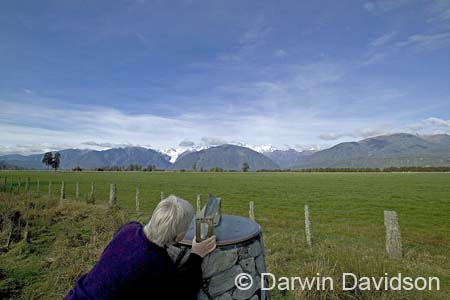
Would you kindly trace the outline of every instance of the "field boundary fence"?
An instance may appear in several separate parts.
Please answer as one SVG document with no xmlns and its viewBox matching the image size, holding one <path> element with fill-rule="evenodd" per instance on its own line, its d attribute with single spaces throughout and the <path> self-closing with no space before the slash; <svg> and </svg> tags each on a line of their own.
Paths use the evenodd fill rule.
<svg viewBox="0 0 450 300">
<path fill-rule="evenodd" d="M 384 210 L 384 224 L 386 233 L 385 248 L 386 256 L 390 259 L 401 259 L 403 251 L 397 211 Z M 42 197 L 46 194 L 41 193 L 42 183 L 38 178 L 34 183 L 29 176 L 25 180 L 25 186 L 23 190 L 21 189 L 23 182 L 22 177 L 12 178 L 8 178 L 8 176 L 2 176 L 0 179 L 0 192 L 14 194 L 20 194 L 24 193 L 30 197 L 33 196 L 37 198 Z M 305 243 L 309 248 L 313 248 L 311 212 L 309 205 L 304 205 L 304 215 Z M 118 189 L 116 184 L 111 183 L 109 190 L 109 197 L 105 204 L 111 208 L 118 207 L 120 202 L 117 193 Z M 84 196 L 86 204 L 91 205 L 100 204 L 96 200 L 96 187 L 94 182 L 91 182 L 89 192 Z M 133 210 L 138 216 L 142 215 L 141 206 L 141 201 L 140 188 L 136 186 L 135 199 L 135 210 Z M 59 199 L 59 205 L 64 205 L 65 202 L 69 200 L 66 195 L 66 182 L 61 180 L 61 185 Z M 249 201 L 249 213 L 248 217 L 253 220 L 256 220 L 255 213 L 255 201 Z M 77 202 L 81 201 L 80 184 L 77 180 L 74 189 L 74 197 Z M 46 197 L 52 200 L 53 194 L 53 180 L 48 180 L 48 190 Z M 200 212 L 202 205 L 202 198 L 200 194 L 196 197 L 196 213 Z M 160 193 L 160 200 L 165 199 L 165 194 L 163 190 Z M 35 185 L 34 193 L 31 186 Z"/>
</svg>

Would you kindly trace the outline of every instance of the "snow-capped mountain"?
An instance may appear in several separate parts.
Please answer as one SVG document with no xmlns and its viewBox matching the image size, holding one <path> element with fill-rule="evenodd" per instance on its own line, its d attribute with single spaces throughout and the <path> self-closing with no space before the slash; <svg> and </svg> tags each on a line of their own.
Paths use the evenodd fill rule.
<svg viewBox="0 0 450 300">
<path fill-rule="evenodd" d="M 203 150 L 213 147 L 220 146 L 218 145 L 193 145 L 195 146 L 188 147 L 182 146 L 178 147 L 168 148 L 158 150 L 160 153 L 170 156 L 170 163 L 174 163 L 181 155 L 193 152 L 197 152 Z M 245 143 L 239 142 L 230 142 L 225 144 L 227 144 L 239 146 L 248 148 L 260 153 L 269 153 L 280 149 L 275 147 L 270 144 L 258 145 L 253 145 Z"/>
<path fill-rule="evenodd" d="M 170 148 L 166 148 L 158 151 L 163 154 L 168 155 L 170 158 L 169 162 L 173 163 L 182 155 L 187 153 L 199 151 L 209 148 L 210 147 L 202 146 L 199 146 L 195 147 L 186 147 Z"/>
<path fill-rule="evenodd" d="M 278 150 L 279 149 L 275 147 L 270 144 L 258 145 L 254 145 L 243 143 L 232 143 L 235 145 L 244 147 L 249 148 L 257 152 L 262 153 L 272 152 L 276 150 Z"/>
<path fill-rule="evenodd" d="M 158 150 L 160 153 L 170 156 L 170 162 L 173 163 L 182 155 L 207 149 L 212 147 L 221 146 L 219 145 L 193 145 L 195 146 L 187 147 L 182 146 L 178 147 L 168 148 Z M 240 142 L 229 142 L 223 144 L 228 144 L 248 148 L 260 153 L 265 154 L 272 153 L 276 151 L 287 151 L 292 149 L 288 147 L 279 148 L 270 144 L 254 145 L 246 143 Z"/>
</svg>

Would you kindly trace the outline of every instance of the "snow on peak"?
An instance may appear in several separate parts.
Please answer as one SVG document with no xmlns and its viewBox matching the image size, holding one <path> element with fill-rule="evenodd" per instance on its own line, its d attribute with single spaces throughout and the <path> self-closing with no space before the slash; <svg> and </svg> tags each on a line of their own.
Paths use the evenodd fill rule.
<svg viewBox="0 0 450 300">
<path fill-rule="evenodd" d="M 257 152 L 262 153 L 272 152 L 276 150 L 278 149 L 276 148 L 270 144 L 262 145 L 257 145 L 255 146 L 247 144 L 245 144 L 241 146 L 243 146 L 251 149 Z"/>
<path fill-rule="evenodd" d="M 159 150 L 160 152 L 169 156 L 170 158 L 169 162 L 174 163 L 185 151 L 192 152 L 200 151 L 208 148 L 218 146 L 216 145 L 197 145 L 190 147 L 184 147 L 182 146 L 174 148 L 167 148 Z M 246 147 L 260 153 L 265 153 L 272 152 L 279 149 L 275 147 L 270 144 L 257 145 L 253 145 L 239 142 L 228 142 L 231 144 L 238 146 Z"/>
<path fill-rule="evenodd" d="M 159 151 L 164 154 L 168 155 L 170 158 L 169 162 L 173 163 L 176 161 L 179 156 L 186 152 L 194 152 L 202 150 L 208 148 L 206 147 L 199 146 L 197 147 L 183 147 L 171 148 L 167 148 L 160 150 Z"/>
</svg>

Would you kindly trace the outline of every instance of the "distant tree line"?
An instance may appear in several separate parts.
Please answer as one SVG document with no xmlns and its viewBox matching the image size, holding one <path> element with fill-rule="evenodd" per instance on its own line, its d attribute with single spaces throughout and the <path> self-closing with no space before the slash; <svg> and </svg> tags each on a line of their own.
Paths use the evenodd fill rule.
<svg viewBox="0 0 450 300">
<path fill-rule="evenodd" d="M 142 167 L 141 165 L 135 164 L 130 164 L 127 166 L 116 166 L 118 165 L 112 166 L 107 166 L 94 169 L 97 171 L 141 171 L 148 172 L 157 171 L 161 171 L 163 170 L 158 170 L 155 165 L 149 165 L 146 167 Z"/>
<path fill-rule="evenodd" d="M 0 170 L 24 170 L 25 168 L 14 165 L 7 164 L 6 162 L 1 161 L 0 164 Z"/>
<path fill-rule="evenodd" d="M 423 167 L 418 166 L 414 167 L 397 167 L 375 168 L 319 168 L 297 169 L 278 169 L 274 170 L 262 169 L 256 171 L 258 172 L 302 172 L 306 173 L 319 172 L 450 172 L 450 166 Z"/>
<path fill-rule="evenodd" d="M 450 172 L 450 166 L 434 167 L 420 167 L 397 167 L 375 168 L 322 168 L 304 169 L 300 171 L 304 172 Z"/>
<path fill-rule="evenodd" d="M 201 172 L 235 172 L 238 170 L 225 170 L 222 168 L 217 166 L 209 169 L 204 169 L 203 167 L 198 170 Z M 246 162 L 244 162 L 241 168 L 242 172 L 248 172 L 250 168 L 249 164 Z M 197 167 L 196 164 L 194 164 L 191 170 L 181 169 L 180 172 L 193 171 L 197 171 Z"/>
</svg>

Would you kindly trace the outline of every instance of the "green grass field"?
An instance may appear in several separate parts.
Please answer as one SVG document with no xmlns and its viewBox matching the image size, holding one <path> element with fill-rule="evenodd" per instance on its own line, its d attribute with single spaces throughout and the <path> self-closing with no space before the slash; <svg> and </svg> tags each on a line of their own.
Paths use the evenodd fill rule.
<svg viewBox="0 0 450 300">
<path fill-rule="evenodd" d="M 24 210 L 23 214 L 30 217 L 34 226 L 44 226 L 44 231 L 30 225 L 31 239 L 26 245 L 19 241 L 11 246 L 11 250 L 0 255 L 0 292 L 12 299 L 55 299 L 63 294 L 77 275 L 88 270 L 110 238 L 115 228 L 124 222 L 132 219 L 147 220 L 160 197 L 160 192 L 178 195 L 194 204 L 198 193 L 205 197 L 209 192 L 222 198 L 222 212 L 248 216 L 248 201 L 255 201 L 255 218 L 262 227 L 267 255 L 268 270 L 278 276 L 315 276 L 317 272 L 325 276 L 335 277 L 338 283 L 342 272 L 351 272 L 365 276 L 382 276 L 385 272 L 395 275 L 400 272 L 405 276 L 438 276 L 441 281 L 441 291 L 395 291 L 385 292 L 375 291 L 345 292 L 340 290 L 315 292 L 290 291 L 285 294 L 276 291 L 272 292 L 273 299 L 450 299 L 450 174 L 438 173 L 189 173 L 163 172 L 22 172 L 0 172 L 0 188 L 3 184 L 3 177 L 7 176 L 8 184 L 21 178 L 21 196 L 13 196 L 18 192 L 4 193 L 2 197 L 2 220 L 13 210 Z M 383 210 L 394 210 L 398 213 L 403 245 L 404 259 L 396 261 L 385 258 L 385 233 Z M 120 212 L 109 213 L 101 206 L 107 202 L 110 182 L 117 184 Z M 313 246 L 310 250 L 306 245 L 304 230 L 304 204 L 310 206 Z M 56 208 L 51 205 L 59 197 L 60 183 L 65 181 L 68 204 L 62 208 Z M 84 204 L 92 182 L 95 182 L 97 205 L 93 207 Z M 135 189 L 140 187 L 142 217 L 135 214 Z M 30 196 L 23 196 L 26 177 L 31 177 Z M 81 197 L 78 204 L 74 198 L 76 182 L 80 182 Z M 41 200 L 34 197 L 36 179 L 40 180 Z M 49 180 L 53 183 L 53 202 L 46 197 Z M 67 236 L 76 239 L 77 234 L 84 243 L 69 242 Z M 37 249 L 30 250 L 34 242 Z M 61 221 L 48 222 L 49 218 Z M 29 201 L 36 203 L 30 208 Z M 20 205 L 27 202 L 29 206 Z"/>
</svg>

